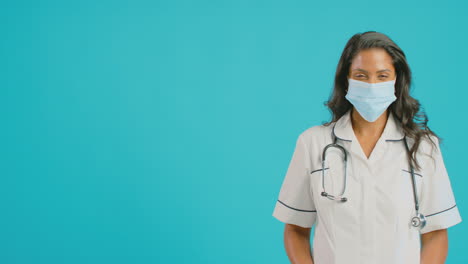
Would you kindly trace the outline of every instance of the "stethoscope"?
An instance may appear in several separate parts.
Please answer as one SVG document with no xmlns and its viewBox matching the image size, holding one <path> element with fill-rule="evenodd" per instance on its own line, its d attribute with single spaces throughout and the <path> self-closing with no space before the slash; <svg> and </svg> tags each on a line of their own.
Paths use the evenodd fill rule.
<svg viewBox="0 0 468 264">
<path fill-rule="evenodd" d="M 332 133 L 334 139 L 333 143 L 329 144 L 323 149 L 322 158 L 322 189 L 321 196 L 327 197 L 331 200 L 339 201 L 345 203 L 348 199 L 342 195 L 344 195 L 346 189 L 347 169 L 347 153 L 344 147 L 337 144 L 337 137 Z M 337 148 L 343 153 L 344 167 L 344 179 L 343 190 L 341 194 L 337 196 L 327 193 L 325 189 L 325 184 L 324 180 L 326 155 L 328 148 Z M 411 225 L 420 229 L 424 228 L 426 224 L 426 220 L 424 215 L 419 212 L 419 201 L 417 195 L 417 187 L 415 183 L 415 178 L 414 169 L 411 163 L 409 163 L 412 180 L 412 184 L 413 194 L 415 205 L 416 214 L 411 220 Z M 404 141 L 407 152 L 409 152 L 409 149 L 405 135 Z"/>
</svg>

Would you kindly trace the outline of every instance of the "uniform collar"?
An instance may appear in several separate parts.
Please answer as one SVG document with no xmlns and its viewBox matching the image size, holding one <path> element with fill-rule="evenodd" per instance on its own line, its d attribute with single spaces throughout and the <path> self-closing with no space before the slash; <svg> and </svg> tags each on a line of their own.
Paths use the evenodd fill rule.
<svg viewBox="0 0 468 264">
<path fill-rule="evenodd" d="M 333 129 L 333 133 L 338 139 L 351 142 L 354 139 L 356 139 L 352 126 L 351 119 L 351 108 L 343 116 L 337 120 Z M 388 111 L 388 118 L 384 130 L 382 134 L 382 138 L 387 141 L 396 141 L 403 140 L 404 136 L 405 136 L 402 128 L 398 121 L 396 120 L 391 111 Z"/>
</svg>

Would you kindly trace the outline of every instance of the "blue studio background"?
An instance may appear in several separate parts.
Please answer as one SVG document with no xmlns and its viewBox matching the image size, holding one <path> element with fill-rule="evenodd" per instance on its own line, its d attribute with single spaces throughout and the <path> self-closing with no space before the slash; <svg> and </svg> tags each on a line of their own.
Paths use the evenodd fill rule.
<svg viewBox="0 0 468 264">
<path fill-rule="evenodd" d="M 344 1 L 326 4 L 309 1 L 269 1 L 247 0 L 225 1 L 3 1 L 0 9 L 1 57 L 1 106 L 0 263 L 288 263 L 283 243 L 283 224 L 271 216 L 299 132 L 330 119 L 329 112 L 323 105 L 331 92 L 336 65 L 346 42 L 355 33 L 374 30 L 387 34 L 405 51 L 414 76 L 412 93 L 422 103 L 430 120 L 429 126 L 445 140 L 442 149 L 459 209 L 464 221 L 468 219 L 465 160 L 467 145 L 464 107 L 468 93 L 464 80 L 468 53 L 466 49 L 467 37 L 459 32 L 468 24 L 467 5 L 448 3 L 443 7 L 406 1 L 403 6 L 395 2 L 383 4 Z M 449 229 L 450 244 L 448 263 L 466 263 L 468 258 L 464 251 L 468 229 L 463 222 Z"/>
</svg>

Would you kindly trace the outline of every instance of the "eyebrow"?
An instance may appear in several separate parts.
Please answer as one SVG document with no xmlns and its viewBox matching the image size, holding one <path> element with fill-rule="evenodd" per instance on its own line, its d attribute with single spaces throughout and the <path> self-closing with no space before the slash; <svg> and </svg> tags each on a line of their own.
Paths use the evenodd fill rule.
<svg viewBox="0 0 468 264">
<path fill-rule="evenodd" d="M 367 73 L 369 72 L 365 70 L 360 68 L 357 68 L 352 70 L 357 71 L 361 71 Z M 391 72 L 391 70 L 389 69 L 383 69 L 376 72 L 380 73 L 378 72 L 382 72 L 386 71 Z"/>
</svg>

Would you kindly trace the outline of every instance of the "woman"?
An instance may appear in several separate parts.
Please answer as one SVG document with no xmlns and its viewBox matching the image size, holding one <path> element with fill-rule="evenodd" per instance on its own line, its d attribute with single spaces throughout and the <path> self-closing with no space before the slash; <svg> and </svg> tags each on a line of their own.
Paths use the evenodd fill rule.
<svg viewBox="0 0 468 264">
<path fill-rule="evenodd" d="M 368 264 L 444 263 L 448 247 L 447 228 L 462 222 L 440 150 L 439 137 L 427 127 L 428 118 L 420 110 L 420 103 L 410 95 L 411 72 L 404 53 L 388 36 L 374 31 L 370 31 L 352 36 L 345 47 L 337 67 L 333 92 L 330 99 L 326 104 L 334 117 L 329 123 L 311 127 L 300 134 L 274 209 L 273 216 L 285 224 L 284 241 L 288 257 L 292 263 L 339 264 Z M 312 225 L 316 225 L 313 242 L 313 250 L 310 249 L 310 233 Z M 324 161 L 324 148 L 334 141 L 336 145 L 327 148 Z"/>
</svg>

